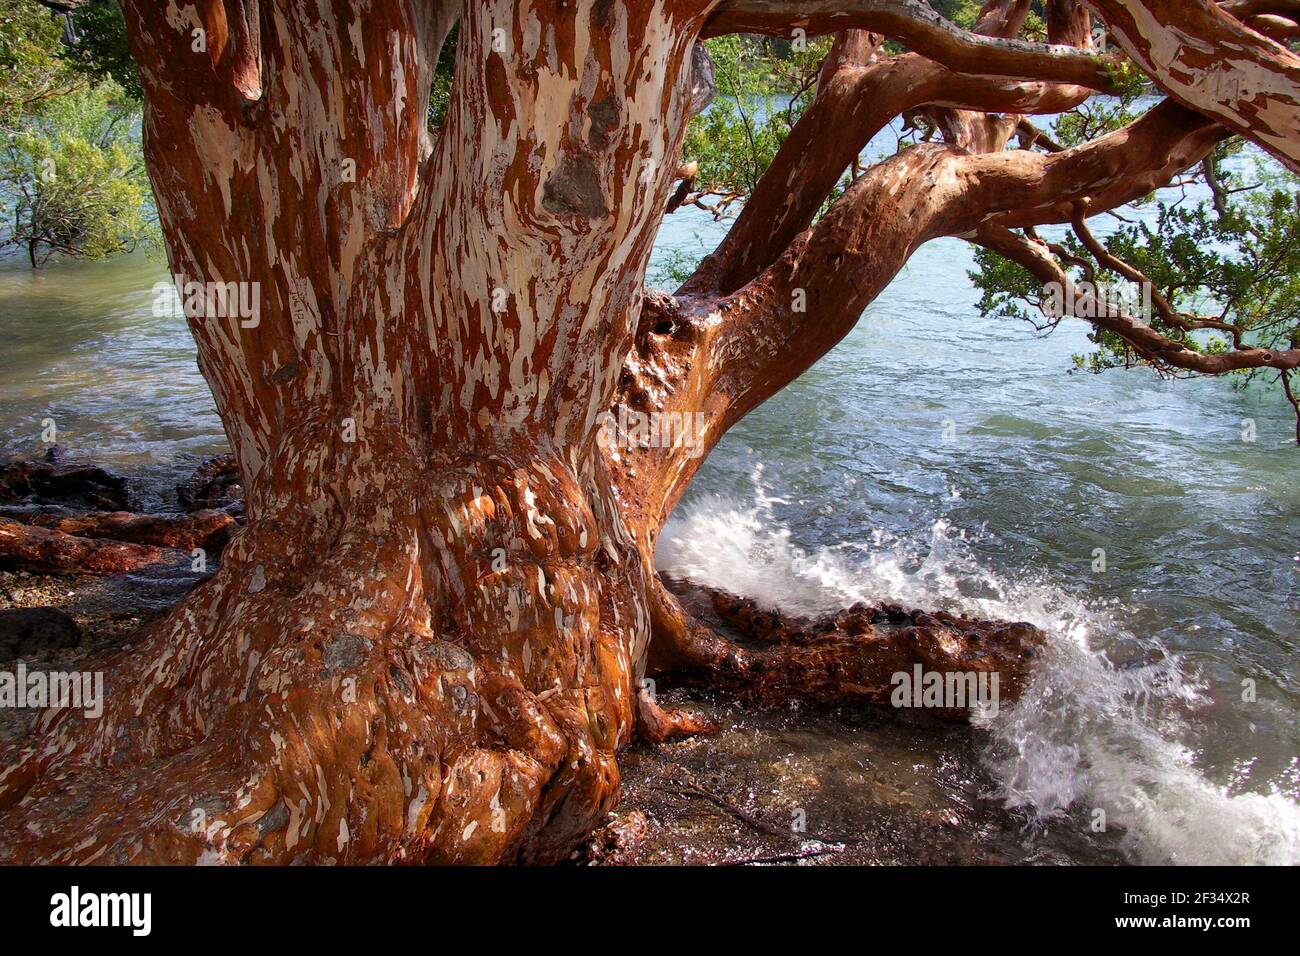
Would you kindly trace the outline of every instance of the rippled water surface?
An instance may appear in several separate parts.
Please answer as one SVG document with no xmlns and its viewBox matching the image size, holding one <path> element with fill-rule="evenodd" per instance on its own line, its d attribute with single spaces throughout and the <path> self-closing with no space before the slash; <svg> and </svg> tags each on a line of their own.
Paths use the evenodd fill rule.
<svg viewBox="0 0 1300 956">
<path fill-rule="evenodd" d="M 1294 422 L 1276 395 L 1214 382 L 1163 382 L 1146 373 L 1069 374 L 1070 356 L 1087 348 L 1082 324 L 1069 322 L 1045 339 L 1025 325 L 977 316 L 967 247 L 955 239 L 925 246 L 836 351 L 735 429 L 710 458 L 662 538 L 660 566 L 797 612 L 814 613 L 867 599 L 1033 621 L 1053 640 L 1026 699 L 974 733 L 982 776 L 965 785 L 1014 808 L 1029 823 L 1103 809 L 1131 859 L 1194 862 L 1300 862 L 1297 653 L 1300 642 L 1300 451 L 1294 444 Z M 225 444 L 182 320 L 153 314 L 154 286 L 166 272 L 161 261 L 135 256 L 102 264 L 60 264 L 36 274 L 14 261 L 0 267 L 0 452 L 38 452 L 42 419 L 54 419 L 67 452 L 140 474 L 168 472 L 180 456 L 218 454 Z M 657 268 L 673 249 L 697 251 L 723 228 L 689 211 L 671 218 L 659 242 Z M 926 761 L 940 766 L 952 735 L 925 736 Z M 1257 440 L 1242 441 L 1245 419 L 1255 421 Z M 1094 571 L 1095 549 L 1105 549 L 1106 571 Z M 1243 701 L 1243 681 L 1253 682 L 1257 700 Z"/>
</svg>

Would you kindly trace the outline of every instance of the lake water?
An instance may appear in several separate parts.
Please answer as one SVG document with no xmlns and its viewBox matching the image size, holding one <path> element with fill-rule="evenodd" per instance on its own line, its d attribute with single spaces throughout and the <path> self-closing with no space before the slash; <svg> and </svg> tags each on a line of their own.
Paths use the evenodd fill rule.
<svg viewBox="0 0 1300 956">
<path fill-rule="evenodd" d="M 1300 863 L 1300 692 L 1294 671 L 1300 640 L 1300 455 L 1289 410 L 1276 394 L 1209 381 L 1162 382 L 1145 371 L 1070 374 L 1071 354 L 1087 351 L 1084 324 L 1070 321 L 1045 338 L 1024 324 L 978 317 L 967 245 L 952 239 L 924 247 L 842 344 L 806 375 L 740 424 L 711 456 L 663 535 L 659 560 L 664 569 L 805 614 L 878 600 L 1036 623 L 1052 638 L 1026 697 L 974 734 L 984 775 L 975 785 L 1032 822 L 1102 810 L 1136 861 Z M 138 254 L 101 264 L 63 263 L 36 274 L 15 261 L 0 265 L 0 453 L 38 453 L 43 419 L 54 419 L 64 450 L 140 476 L 173 476 L 187 457 L 221 453 L 226 446 L 182 320 L 153 314 L 154 284 L 166 277 L 162 261 Z M 694 209 L 670 217 L 660 237 L 652 278 L 673 250 L 699 251 L 725 229 Z M 1106 552 L 1106 570 L 1093 570 L 1097 548 Z M 1242 440 L 1247 418 L 1255 423 L 1255 441 Z"/>
</svg>

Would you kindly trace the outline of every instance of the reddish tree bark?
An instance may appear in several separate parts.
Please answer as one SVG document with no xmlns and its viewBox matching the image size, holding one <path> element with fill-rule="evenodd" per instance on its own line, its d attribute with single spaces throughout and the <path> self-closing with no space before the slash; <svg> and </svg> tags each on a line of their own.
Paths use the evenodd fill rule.
<svg viewBox="0 0 1300 956">
<path fill-rule="evenodd" d="M 146 95 L 146 150 L 173 271 L 195 282 L 260 284 L 257 324 L 195 314 L 189 319 L 245 489 L 249 525 L 228 547 L 220 570 L 139 643 L 105 664 L 107 700 L 102 720 L 51 712 L 0 769 L 0 862 L 545 862 L 565 858 L 617 801 L 617 750 L 640 728 L 655 739 L 699 724 L 662 710 L 639 689 L 645 667 L 688 667 L 697 677 L 828 699 L 858 699 L 883 666 L 961 664 L 979 639 L 1014 686 L 1032 653 L 1033 633 L 914 614 L 911 636 L 875 630 L 871 616 L 762 632 L 772 643 L 757 655 L 687 612 L 653 571 L 658 532 L 702 460 L 692 450 L 603 441 L 609 409 L 704 414 L 706 446 L 838 343 L 916 248 L 935 237 L 961 235 L 1030 260 L 1006 230 L 1112 209 L 1199 163 L 1227 133 L 1214 103 L 1164 104 L 1123 132 L 1052 154 L 1004 149 L 1025 113 L 1059 110 L 1111 85 L 1114 62 L 1090 51 L 1087 11 L 1071 1 L 1049 3 L 1050 45 L 1014 40 L 1028 3 L 991 0 L 975 34 L 956 29 L 918 2 L 706 0 L 535 2 L 426 0 L 225 0 L 181 7 L 137 0 L 124 4 Z M 784 31 L 842 32 L 816 97 L 726 242 L 678 296 L 642 293 L 642 280 L 693 105 L 692 50 L 699 36 L 738 30 Z M 930 110 L 946 141 L 915 146 L 867 170 L 814 226 L 813 218 L 863 143 L 895 115 Z M 452 23 L 459 22 L 458 62 L 449 114 L 433 138 L 424 121 L 433 66 Z M 1247 133 L 1274 149 L 1277 129 L 1245 112 Z M 888 57 L 875 34 L 900 38 L 913 52 Z M 754 619 L 732 609 L 732 623 L 754 631 Z"/>
<path fill-rule="evenodd" d="M 1213 3 L 1209 0 L 1090 0 L 1122 48 L 1171 96 L 1257 142 L 1296 170 L 1300 168 L 1300 57 L 1279 41 L 1246 25 L 1234 15 L 1249 16 L 1250 5 Z M 1258 11 L 1281 10 L 1294 23 L 1295 5 L 1280 2 L 1252 7 Z"/>
</svg>

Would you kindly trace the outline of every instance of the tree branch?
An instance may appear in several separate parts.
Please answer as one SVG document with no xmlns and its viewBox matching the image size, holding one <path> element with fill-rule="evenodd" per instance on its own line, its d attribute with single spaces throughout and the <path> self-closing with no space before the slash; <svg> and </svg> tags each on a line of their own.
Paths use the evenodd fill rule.
<svg viewBox="0 0 1300 956">
<path fill-rule="evenodd" d="M 855 30 L 841 33 L 822 67 L 815 99 L 788 135 L 730 231 L 680 291 L 689 294 L 735 291 L 768 267 L 811 222 L 849 164 L 894 117 L 925 106 L 1013 113 L 1057 113 L 1072 109 L 1093 93 L 1089 87 L 1047 82 L 1014 82 L 985 76 L 957 73 L 920 55 L 881 56 L 879 36 Z M 1090 42 L 1088 19 L 1071 0 L 1055 0 L 1049 7 L 1049 30 L 1058 41 L 1086 47 Z M 1028 7 L 1024 3 L 986 2 L 976 29 L 997 37 L 1017 30 Z"/>
<path fill-rule="evenodd" d="M 1077 288 L 1069 274 L 1051 253 L 1046 244 L 995 226 L 982 226 L 972 237 L 977 243 L 1022 266 L 1045 285 L 1054 284 L 1062 290 L 1067 315 L 1080 318 L 1117 335 L 1130 345 L 1140 357 L 1155 364 L 1203 374 L 1216 374 L 1258 368 L 1275 368 L 1288 372 L 1300 366 L 1300 349 L 1278 350 L 1248 348 L 1213 354 L 1202 353 L 1170 339 L 1139 319 L 1126 315 L 1109 303 Z"/>
<path fill-rule="evenodd" d="M 898 40 L 917 52 L 958 72 L 1083 85 L 1101 91 L 1114 91 L 1117 60 L 1064 45 L 1040 44 L 1005 38 L 993 38 L 962 30 L 919 0 L 735 0 L 725 0 L 716 7 L 704 29 L 704 37 L 735 33 L 757 33 L 788 37 L 793 29 L 802 29 L 810 36 L 850 29 L 869 30 Z"/>
<path fill-rule="evenodd" d="M 1248 27 L 1218 5 L 1202 0 L 1089 0 L 1122 48 L 1171 96 L 1252 140 L 1295 170 L 1300 170 L 1300 56 Z"/>
<path fill-rule="evenodd" d="M 703 414 L 704 427 L 699 439 L 707 453 L 735 422 L 803 373 L 854 327 L 863 311 L 921 245 L 938 236 L 972 234 L 984 224 L 1021 219 L 1039 222 L 1070 222 L 1076 201 L 1091 197 L 1091 209 L 1099 212 L 1146 194 L 1197 162 L 1227 133 L 1210 120 L 1168 100 L 1125 129 L 1065 151 L 1048 155 L 1022 150 L 973 153 L 958 147 L 929 144 L 913 146 L 869 169 L 842 195 L 815 227 L 799 236 L 773 265 L 753 281 L 729 295 L 706 294 L 648 298 L 636 346 L 625 367 L 619 402 L 634 410 Z M 639 518 L 655 534 L 704 458 L 699 446 L 688 455 L 678 448 L 635 449 L 625 453 L 619 470 L 637 474 L 625 486 L 654 489 L 653 493 L 628 492 L 628 499 L 662 503 L 663 511 Z"/>
<path fill-rule="evenodd" d="M 1089 207 L 1086 201 L 1076 203 L 1074 215 L 1071 220 L 1072 229 L 1081 242 L 1103 267 L 1123 277 L 1132 283 L 1149 288 L 1153 305 L 1162 320 L 1170 326 L 1186 331 L 1200 329 L 1226 332 L 1232 339 L 1235 348 L 1242 348 L 1242 329 L 1231 323 L 1209 319 L 1192 318 L 1179 313 L 1144 273 L 1129 263 L 1115 256 L 1093 235 L 1086 222 Z"/>
</svg>

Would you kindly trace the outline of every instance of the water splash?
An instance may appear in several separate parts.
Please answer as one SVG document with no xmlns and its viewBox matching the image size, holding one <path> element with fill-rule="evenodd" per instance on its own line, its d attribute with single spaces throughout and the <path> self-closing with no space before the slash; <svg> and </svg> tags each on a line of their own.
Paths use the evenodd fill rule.
<svg viewBox="0 0 1300 956">
<path fill-rule="evenodd" d="M 1074 811 L 1091 822 L 1102 809 L 1107 826 L 1122 828 L 1126 850 L 1135 861 L 1209 864 L 1300 863 L 1300 806 L 1285 790 L 1294 792 L 1296 780 L 1274 782 L 1266 792 L 1249 792 L 1248 766 L 1223 786 L 1198 769 L 1195 751 L 1187 745 L 1198 710 L 1206 705 L 1205 688 L 1185 664 L 1157 644 L 1124 631 L 1121 607 L 1090 607 L 1058 585 L 1041 579 L 1006 580 L 983 565 L 971 546 L 974 537 L 939 519 L 920 540 L 906 540 L 877 529 L 863 541 L 801 550 L 775 512 L 783 500 L 768 493 L 759 467 L 754 474 L 756 493 L 749 508 L 723 496 L 702 497 L 679 509 L 662 533 L 657 559 L 660 571 L 755 599 L 767 606 L 803 616 L 828 613 L 858 602 L 887 602 L 984 618 L 1029 621 L 1045 631 L 1050 640 L 1020 701 L 986 724 L 984 762 L 997 786 L 995 796 L 1040 824 Z"/>
</svg>

